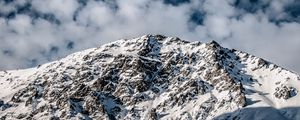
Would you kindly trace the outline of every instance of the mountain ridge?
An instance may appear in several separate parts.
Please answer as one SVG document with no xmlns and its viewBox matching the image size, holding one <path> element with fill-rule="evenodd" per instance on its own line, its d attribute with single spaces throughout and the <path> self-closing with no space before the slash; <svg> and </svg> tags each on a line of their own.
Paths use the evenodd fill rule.
<svg viewBox="0 0 300 120">
<path fill-rule="evenodd" d="M 300 119 L 299 115 L 290 116 L 286 114 L 281 114 L 280 108 L 300 106 L 298 91 L 300 88 L 300 79 L 298 75 L 283 68 L 247 53 L 231 49 L 224 48 L 214 41 L 207 43 L 185 41 L 178 38 L 168 37 L 161 35 L 147 35 L 132 39 L 125 39 L 103 45 L 99 47 L 89 49 L 72 54 L 62 59 L 33 68 L 25 70 L 11 71 L 0 71 L 0 86 L 5 93 L 1 91 L 0 98 L 0 118 L 5 119 L 126 119 L 221 119 L 246 118 L 241 114 L 234 114 L 218 117 L 223 114 L 246 108 L 259 107 L 270 107 L 279 110 L 278 115 L 288 119 Z M 287 114 L 291 111 L 283 109 Z"/>
</svg>

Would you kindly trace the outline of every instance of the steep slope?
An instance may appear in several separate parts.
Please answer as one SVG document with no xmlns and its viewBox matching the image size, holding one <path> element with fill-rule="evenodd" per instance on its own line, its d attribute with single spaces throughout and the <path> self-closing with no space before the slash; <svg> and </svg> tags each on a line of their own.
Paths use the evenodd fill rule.
<svg viewBox="0 0 300 120">
<path fill-rule="evenodd" d="M 274 64 L 243 52 L 224 48 L 214 41 L 209 43 L 191 42 L 185 41 L 178 38 L 167 37 L 160 35 L 148 35 L 138 38 L 118 41 L 94 48 L 72 54 L 60 60 L 33 68 L 24 70 L 0 71 L 0 119 L 7 119 L 127 119 L 243 119 L 264 118 L 275 116 L 280 119 L 300 119 L 300 109 L 282 109 L 284 108 L 300 106 L 300 97 L 297 93 L 300 88 L 300 80 L 299 76 Z M 257 110 L 248 110 L 249 108 L 265 107 L 270 108 L 274 111 L 256 114 Z"/>
</svg>

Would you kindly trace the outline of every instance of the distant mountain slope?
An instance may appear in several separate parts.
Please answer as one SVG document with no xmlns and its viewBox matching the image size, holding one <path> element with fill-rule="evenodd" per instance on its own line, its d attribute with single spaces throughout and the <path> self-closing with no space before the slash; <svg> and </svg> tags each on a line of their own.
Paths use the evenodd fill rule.
<svg viewBox="0 0 300 120">
<path fill-rule="evenodd" d="M 0 72 L 0 119 L 7 119 L 112 119 L 184 119 L 254 119 L 300 119 L 300 96 L 298 92 L 300 88 L 300 76 L 255 56 L 240 51 L 224 48 L 214 41 L 208 43 L 190 42 L 175 38 L 158 35 L 147 35 L 142 37 L 126 40 L 121 40 L 101 46 L 72 54 L 63 59 L 42 65 L 35 68 Z"/>
</svg>

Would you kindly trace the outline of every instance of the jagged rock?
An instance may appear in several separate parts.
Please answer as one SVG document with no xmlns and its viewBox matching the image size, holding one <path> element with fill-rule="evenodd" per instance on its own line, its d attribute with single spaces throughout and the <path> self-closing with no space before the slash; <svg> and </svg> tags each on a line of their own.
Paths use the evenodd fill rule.
<svg viewBox="0 0 300 120">
<path fill-rule="evenodd" d="M 0 106 L 1 108 L 4 104 L 4 101 L 0 99 Z"/>
<path fill-rule="evenodd" d="M 55 116 L 52 116 L 48 119 L 53 120 L 60 120 L 59 117 Z"/>
<path fill-rule="evenodd" d="M 16 118 L 18 119 L 22 119 L 26 117 L 28 115 L 24 114 L 19 114 Z"/>
<path fill-rule="evenodd" d="M 195 119 L 199 120 L 203 120 L 207 119 L 207 118 L 209 114 L 214 108 L 217 101 L 217 100 L 218 99 L 213 96 L 210 97 L 210 98 L 200 105 L 199 110 L 199 111 L 195 117 Z"/>
<path fill-rule="evenodd" d="M 154 108 L 150 110 L 150 119 L 153 120 L 157 120 L 159 116 L 158 115 L 156 112 L 156 109 Z"/>
<path fill-rule="evenodd" d="M 297 92 L 296 88 L 292 87 L 289 87 L 285 85 L 281 85 L 281 86 L 275 88 L 275 91 L 274 96 L 280 99 L 280 98 L 287 99 L 291 98 L 292 97 L 297 95 L 298 91 Z"/>
</svg>

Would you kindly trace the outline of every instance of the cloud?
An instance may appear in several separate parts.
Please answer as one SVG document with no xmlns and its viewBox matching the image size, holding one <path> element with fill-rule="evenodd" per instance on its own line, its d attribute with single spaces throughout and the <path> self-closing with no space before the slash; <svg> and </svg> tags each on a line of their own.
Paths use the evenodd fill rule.
<svg viewBox="0 0 300 120">
<path fill-rule="evenodd" d="M 220 16 L 210 15 L 212 16 L 207 16 L 205 24 L 207 27 L 208 32 L 210 36 L 219 40 L 225 39 L 225 38 L 230 36 L 231 32 L 231 29 L 227 29 L 231 26 L 229 26 L 229 22 L 230 22 L 228 18 Z"/>
<path fill-rule="evenodd" d="M 299 44 L 299 32 L 300 28 L 300 24 L 294 22 L 292 23 L 283 23 L 279 26 L 273 23 L 269 22 L 267 18 L 251 15 L 247 15 L 239 21 L 233 21 L 231 25 L 231 29 L 233 34 L 231 38 L 226 41 L 234 48 L 242 49 L 249 52 L 261 57 L 265 58 L 273 62 L 278 63 L 286 67 L 291 68 L 295 70 L 299 70 L 299 67 L 295 67 L 299 63 L 300 57 L 296 56 L 298 51 L 300 50 L 298 46 Z"/>
<path fill-rule="evenodd" d="M 75 0 L 47 0 L 43 1 L 39 0 L 34 0 L 30 2 L 32 3 L 31 4 L 34 9 L 42 13 L 46 13 L 55 14 L 56 17 L 60 20 L 64 21 L 68 21 L 72 20 L 74 13 L 79 6 L 79 3 Z"/>
<path fill-rule="evenodd" d="M 299 32 L 300 30 L 300 13 L 299 2 L 295 0 L 225 0 L 221 1 L 217 0 L 113 0 L 46 0 L 42 1 L 38 0 L 11 0 L 7 1 L 0 1 L 0 69 L 10 69 L 30 67 L 60 58 L 73 52 L 97 46 L 122 38 L 130 38 L 140 36 L 146 34 L 164 34 L 168 36 L 174 36 L 193 41 L 207 41 L 214 40 L 218 41 L 226 47 L 239 49 L 266 59 L 293 70 L 300 72 L 300 57 L 296 55 L 299 50 L 300 38 Z"/>
</svg>

